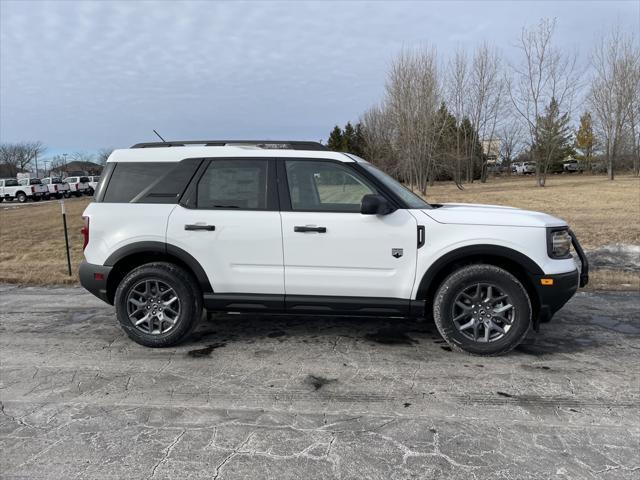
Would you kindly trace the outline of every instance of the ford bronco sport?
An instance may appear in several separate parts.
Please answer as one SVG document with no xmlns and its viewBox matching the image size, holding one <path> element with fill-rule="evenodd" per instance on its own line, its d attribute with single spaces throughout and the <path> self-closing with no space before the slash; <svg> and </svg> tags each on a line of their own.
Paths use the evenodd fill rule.
<svg viewBox="0 0 640 480">
<path fill-rule="evenodd" d="M 462 204 L 430 204 L 369 163 L 353 155 L 330 151 L 316 142 L 196 141 L 141 144 L 111 153 L 92 202 L 84 212 L 84 261 L 79 270 L 83 287 L 115 307 L 119 324 L 131 339 L 150 348 L 174 345 L 187 335 L 206 311 L 409 317 L 433 317 L 440 333 L 454 349 L 480 355 L 495 355 L 509 351 L 520 343 L 529 330 L 549 320 L 588 279 L 588 266 L 584 253 L 565 221 L 541 213 L 497 206 Z M 571 254 L 572 243 L 578 258 Z"/>
</svg>

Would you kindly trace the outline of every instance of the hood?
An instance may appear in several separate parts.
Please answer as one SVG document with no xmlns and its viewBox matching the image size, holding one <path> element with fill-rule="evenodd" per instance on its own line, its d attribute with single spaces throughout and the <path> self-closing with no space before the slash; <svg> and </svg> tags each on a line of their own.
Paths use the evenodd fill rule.
<svg viewBox="0 0 640 480">
<path fill-rule="evenodd" d="M 502 226 L 533 227 L 552 227 L 568 225 L 565 221 L 544 213 L 519 209 L 511 207 L 478 204 L 446 203 L 437 208 L 422 211 L 437 222 L 447 224 L 487 225 Z"/>
</svg>

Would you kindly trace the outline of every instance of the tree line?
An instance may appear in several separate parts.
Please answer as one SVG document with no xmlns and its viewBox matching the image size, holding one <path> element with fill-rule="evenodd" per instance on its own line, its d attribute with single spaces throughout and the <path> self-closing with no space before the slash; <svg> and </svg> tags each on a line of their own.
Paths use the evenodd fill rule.
<svg viewBox="0 0 640 480">
<path fill-rule="evenodd" d="M 568 156 L 579 159 L 590 170 L 597 159 L 605 165 L 609 180 L 613 180 L 617 169 L 627 166 L 640 176 L 640 49 L 635 37 L 616 28 L 600 38 L 590 55 L 588 69 L 579 68 L 577 54 L 564 51 L 554 43 L 555 20 L 544 19 L 532 28 L 523 28 L 517 42 L 518 55 L 515 62 L 506 62 L 496 47 L 486 42 L 481 44 L 471 53 L 459 48 L 449 59 L 441 59 L 434 47 L 404 49 L 394 59 L 386 78 L 384 98 L 362 114 L 355 125 L 348 123 L 343 129 L 336 125 L 326 143 L 331 150 L 348 151 L 363 156 L 389 173 L 425 193 L 429 184 L 440 179 L 451 179 L 459 185 L 476 180 L 486 181 L 489 161 L 498 158 L 509 173 L 512 161 L 527 160 L 536 161 L 536 182 L 543 187 L 549 173 L 557 170 Z M 578 129 L 571 125 L 573 113 L 581 113 Z"/>
<path fill-rule="evenodd" d="M 35 171 L 36 175 L 48 176 L 52 172 L 65 172 L 68 164 L 71 162 L 77 162 L 81 164 L 93 164 L 104 165 L 107 159 L 113 150 L 109 148 L 99 150 L 95 155 L 80 151 L 71 153 L 70 155 L 56 155 L 48 159 L 43 158 L 47 148 L 41 141 L 24 141 L 23 142 L 5 143 L 0 143 L 0 167 L 3 176 L 12 177 L 16 177 L 18 173 Z M 98 174 L 98 171 L 90 173 Z"/>
</svg>

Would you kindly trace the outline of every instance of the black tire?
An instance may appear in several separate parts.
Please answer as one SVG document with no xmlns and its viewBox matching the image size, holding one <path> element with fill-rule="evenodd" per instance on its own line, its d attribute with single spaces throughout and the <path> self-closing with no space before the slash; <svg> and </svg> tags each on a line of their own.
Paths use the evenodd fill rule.
<svg viewBox="0 0 640 480">
<path fill-rule="evenodd" d="M 460 268 L 446 278 L 437 290 L 434 301 L 434 321 L 441 335 L 454 350 L 482 356 L 494 356 L 508 352 L 520 344 L 530 329 L 532 312 L 530 300 L 526 290 L 517 278 L 504 269 L 492 265 L 476 264 Z M 465 330 L 464 334 L 454 320 L 454 311 L 465 312 L 455 302 L 469 289 L 473 289 L 478 285 L 487 285 L 488 283 L 505 295 L 512 308 L 510 323 L 506 324 L 496 319 L 497 324 L 489 323 L 489 336 L 495 331 L 496 339 L 489 341 L 475 340 L 468 336 L 474 336 L 477 332 L 474 326 L 472 332 Z M 474 300 L 468 300 L 469 316 L 460 322 L 483 317 L 479 310 L 474 310 Z M 486 324 L 482 321 L 478 322 L 478 331 L 486 334 Z M 485 322 L 493 322 L 493 318 L 489 319 L 495 310 L 486 311 Z M 492 329 L 496 324 L 500 327 L 505 327 L 503 334 Z"/>
<path fill-rule="evenodd" d="M 149 347 L 169 347 L 175 345 L 187 336 L 198 323 L 202 315 L 202 295 L 198 284 L 191 274 L 175 264 L 162 262 L 154 262 L 137 267 L 124 277 L 118 286 L 115 295 L 114 303 L 118 320 L 125 333 L 136 343 Z M 174 325 L 167 332 L 149 333 L 145 332 L 140 328 L 136 327 L 129 318 L 128 308 L 130 292 L 143 281 L 158 281 L 172 288 L 179 303 L 179 314 Z M 160 331 L 162 328 L 162 323 L 160 323 Z"/>
<path fill-rule="evenodd" d="M 34 202 L 38 202 L 41 201 L 42 197 L 38 196 L 34 196 L 33 199 Z"/>
<path fill-rule="evenodd" d="M 24 192 L 20 192 L 16 195 L 16 199 L 21 203 L 25 203 L 27 201 L 27 197 L 25 193 Z"/>
</svg>

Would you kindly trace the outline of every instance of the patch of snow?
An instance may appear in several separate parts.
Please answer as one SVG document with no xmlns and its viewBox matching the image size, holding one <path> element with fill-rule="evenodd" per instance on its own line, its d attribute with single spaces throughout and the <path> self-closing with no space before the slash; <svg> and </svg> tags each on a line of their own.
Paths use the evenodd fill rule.
<svg viewBox="0 0 640 480">
<path fill-rule="evenodd" d="M 587 256 L 589 261 L 590 267 L 626 271 L 640 271 L 640 245 L 625 244 L 617 243 L 603 246 L 587 252 Z"/>
</svg>

